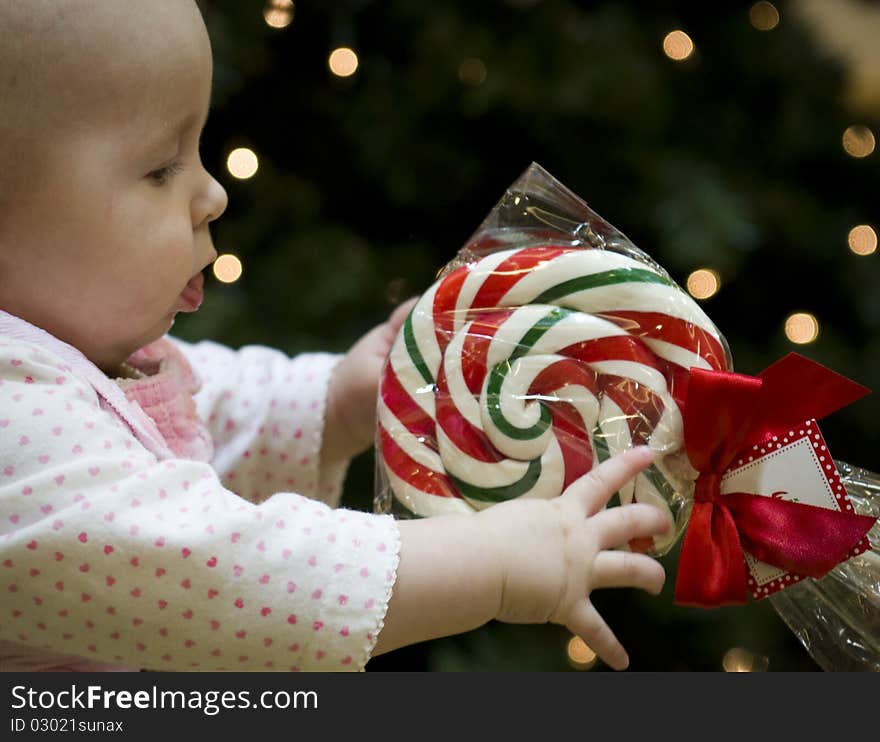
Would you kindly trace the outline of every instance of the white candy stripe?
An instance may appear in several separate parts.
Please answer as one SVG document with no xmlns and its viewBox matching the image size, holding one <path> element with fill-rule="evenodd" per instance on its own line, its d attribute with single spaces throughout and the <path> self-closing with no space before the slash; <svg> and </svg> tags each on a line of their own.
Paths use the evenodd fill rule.
<svg viewBox="0 0 880 742">
<path fill-rule="evenodd" d="M 653 268 L 620 254 L 608 251 L 592 250 L 575 250 L 564 253 L 534 268 L 511 288 L 503 298 L 503 306 L 522 306 L 528 304 L 545 291 L 572 279 L 616 269 L 641 269 L 657 274 Z"/>
<path fill-rule="evenodd" d="M 571 345 L 582 342 L 615 336 L 624 336 L 629 334 L 618 326 L 606 320 L 592 315 L 572 312 L 548 328 L 537 340 L 528 352 L 530 354 L 546 354 L 555 353 Z M 533 305 L 537 307 L 545 307 L 548 313 L 555 308 L 548 305 Z"/>
<path fill-rule="evenodd" d="M 626 415 L 608 396 L 602 398 L 600 417 L 602 434 L 610 454 L 615 455 L 632 447 L 632 439 Z M 670 505 L 644 474 L 639 474 L 635 480 L 630 480 L 619 491 L 620 503 L 627 504 L 635 501 L 655 505 L 671 522 L 672 516 Z M 676 538 L 675 530 L 671 528 L 669 536 L 654 538 L 655 549 L 666 549 Z M 654 448 L 654 437 L 661 429 L 661 423 L 657 427 L 648 442 Z M 676 482 L 670 481 L 670 485 L 678 491 Z"/>
<path fill-rule="evenodd" d="M 490 370 L 499 363 L 506 361 L 517 347 L 525 334 L 539 321 L 552 311 L 559 311 L 554 307 L 547 305 L 530 305 L 515 309 L 502 325 L 498 329 L 491 340 L 486 359 L 487 370 Z"/>
<path fill-rule="evenodd" d="M 443 363 L 448 389 L 458 411 L 470 424 L 478 428 L 482 428 L 480 409 L 480 404 L 476 396 L 470 392 L 463 375 L 461 359 L 464 341 L 467 337 L 471 327 L 470 323 L 460 332 L 456 333 L 446 349 Z"/>
<path fill-rule="evenodd" d="M 699 305 L 680 289 L 664 284 L 648 283 L 641 281 L 624 282 L 578 291 L 556 300 L 552 303 L 590 313 L 615 310 L 656 312 L 660 306 L 663 314 L 678 318 L 702 328 L 717 338 L 718 334 L 713 323 Z M 578 250 L 565 253 L 535 268 L 510 288 L 498 305 L 508 307 L 525 306 L 549 289 L 572 279 L 621 268 L 641 270 L 657 273 L 652 267 L 624 255 L 603 250 Z"/>
<path fill-rule="evenodd" d="M 659 312 L 668 316 L 694 324 L 718 339 L 718 332 L 699 307 L 678 289 L 666 285 L 635 281 L 596 287 L 573 293 L 556 300 L 554 303 L 586 313 L 596 313 L 618 310 L 645 312 Z"/>
<path fill-rule="evenodd" d="M 563 401 L 573 406 L 577 411 L 583 422 L 582 427 L 587 431 L 592 431 L 596 426 L 599 416 L 600 401 L 589 388 L 580 385 L 568 384 L 554 391 L 551 396 L 546 398 L 550 402 L 557 400 Z"/>
<path fill-rule="evenodd" d="M 538 374 L 545 369 L 550 361 L 549 357 L 526 356 L 515 361 L 502 383 L 499 396 L 502 417 L 514 427 L 526 430 L 538 424 L 542 411 L 542 404 L 528 394 L 528 389 Z M 548 426 L 538 437 L 522 440 L 511 438 L 496 427 L 490 416 L 488 401 L 488 386 L 491 375 L 487 374 L 480 397 L 480 403 L 482 426 L 488 438 L 497 449 L 506 455 L 523 460 L 531 460 L 538 456 L 545 450 L 552 435 L 552 427 Z"/>
<path fill-rule="evenodd" d="M 377 404 L 377 416 L 379 421 L 397 445 L 415 461 L 426 468 L 442 474 L 445 470 L 440 455 L 426 445 L 408 430 L 404 424 L 399 420 L 380 397 Z"/>
<path fill-rule="evenodd" d="M 531 498 L 548 499 L 558 496 L 561 492 L 564 481 L 564 463 L 560 446 L 556 438 L 552 437 L 547 450 L 541 458 L 542 466 L 542 472 L 538 481 L 531 491 L 522 496 Z"/>
<path fill-rule="evenodd" d="M 473 509 L 464 499 L 437 496 L 421 491 L 400 478 L 386 465 L 385 472 L 395 496 L 410 512 L 423 517 L 451 514 L 464 514 L 473 513 Z"/>
<path fill-rule="evenodd" d="M 712 370 L 711 364 L 701 356 L 680 346 L 658 339 L 642 338 L 642 342 L 646 345 L 659 357 L 685 369 L 689 369 L 694 367 L 708 370 Z"/>
<path fill-rule="evenodd" d="M 648 366 L 631 361 L 619 360 L 611 360 L 607 361 L 600 361 L 589 364 L 592 369 L 601 374 L 616 376 L 630 379 L 647 387 L 656 394 L 664 398 L 664 403 L 669 399 L 667 383 L 663 375 L 655 369 Z"/>
<path fill-rule="evenodd" d="M 440 283 L 436 283 L 420 298 L 411 314 L 411 319 L 414 338 L 424 361 L 431 374 L 432 378 L 436 381 L 438 371 L 441 361 L 441 352 L 436 336 L 433 312 L 434 298 Z"/>
<path fill-rule="evenodd" d="M 677 449 L 681 447 L 683 439 L 683 424 L 680 410 L 669 393 L 665 378 L 655 369 L 630 361 L 604 361 L 590 364 L 593 369 L 601 374 L 622 377 L 643 385 L 649 389 L 661 399 L 664 409 L 651 435 L 650 441 L 655 450 L 661 451 L 671 448 Z"/>
<path fill-rule="evenodd" d="M 645 475 L 641 474 L 637 477 L 635 498 L 637 502 L 652 505 L 662 512 L 671 525 L 665 534 L 652 536 L 655 550 L 662 553 L 670 547 L 677 537 L 674 526 L 674 521 L 671 510 L 667 501 L 657 490 Z"/>
<path fill-rule="evenodd" d="M 459 479 L 469 483 L 478 483 L 481 488 L 490 488 L 510 485 L 522 479 L 528 468 L 530 462 L 508 458 L 495 462 L 485 462 L 474 459 L 460 450 L 438 426 L 437 435 L 440 458 L 445 466 L 447 472 Z"/>
<path fill-rule="evenodd" d="M 661 397 L 665 408 L 650 437 L 650 442 L 655 451 L 669 453 L 681 450 L 683 446 L 683 422 L 681 412 L 668 393 L 664 393 Z"/>
<path fill-rule="evenodd" d="M 613 456 L 631 447 L 632 442 L 627 417 L 616 403 L 606 395 L 601 398 L 599 417 L 601 421 L 600 430 L 603 440 L 608 450 L 609 456 Z M 621 504 L 626 504 L 632 501 L 634 486 L 634 480 L 629 480 L 619 491 Z"/>
<path fill-rule="evenodd" d="M 570 294 L 552 302 L 589 313 L 619 309 L 630 311 L 657 311 L 662 306 L 662 313 L 690 322 L 718 337 L 714 324 L 696 303 L 680 289 L 663 284 L 632 281 L 597 287 Z M 512 287 L 500 302 L 500 306 L 523 306 L 531 303 L 545 291 L 574 278 L 601 273 L 619 268 L 643 270 L 658 274 L 651 266 L 617 253 L 599 250 L 580 250 L 564 253 L 532 270 Z"/>
<path fill-rule="evenodd" d="M 467 320 L 467 314 L 471 309 L 474 298 L 487 279 L 495 273 L 495 268 L 519 250 L 513 249 L 490 254 L 471 267 L 466 278 L 461 287 L 456 303 L 455 322 L 454 326 L 456 333 Z"/>
<path fill-rule="evenodd" d="M 541 458 L 541 473 L 537 481 L 530 491 L 520 496 L 523 498 L 548 499 L 561 495 L 564 480 L 564 463 L 560 447 L 555 438 L 551 438 L 550 443 Z M 487 502 L 470 498 L 465 498 L 476 510 L 482 510 L 494 503 Z"/>
<path fill-rule="evenodd" d="M 395 341 L 389 356 L 389 362 L 403 389 L 407 391 L 412 399 L 421 407 L 423 411 L 434 420 L 436 416 L 436 410 L 434 390 L 432 385 L 427 384 L 411 358 L 407 350 L 403 332 L 401 331 Z"/>
</svg>

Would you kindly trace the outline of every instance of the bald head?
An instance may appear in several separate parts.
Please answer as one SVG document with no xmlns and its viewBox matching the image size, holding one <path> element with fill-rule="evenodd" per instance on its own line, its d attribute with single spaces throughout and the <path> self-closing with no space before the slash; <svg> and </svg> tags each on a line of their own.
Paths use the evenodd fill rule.
<svg viewBox="0 0 880 742">
<path fill-rule="evenodd" d="M 170 59 L 180 60 L 180 50 L 209 44 L 195 0 L 151 0 L 147 3 L 133 3 L 116 0 L 0 0 L 0 212 L 12 202 L 18 190 L 39 174 L 41 160 L 47 148 L 67 127 L 86 126 L 118 113 L 122 105 L 129 104 L 148 89 L 151 78 L 157 78 Z"/>
</svg>

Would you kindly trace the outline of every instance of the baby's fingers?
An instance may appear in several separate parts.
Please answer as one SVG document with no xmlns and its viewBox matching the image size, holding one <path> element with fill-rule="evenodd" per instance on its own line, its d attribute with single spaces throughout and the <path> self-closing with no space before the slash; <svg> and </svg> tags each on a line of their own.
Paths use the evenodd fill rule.
<svg viewBox="0 0 880 742">
<path fill-rule="evenodd" d="M 590 518 L 591 524 L 596 530 L 598 546 L 600 550 L 615 548 L 635 538 L 645 538 L 665 532 L 669 527 L 669 522 L 666 517 L 658 508 L 645 504 L 635 503 L 603 510 Z"/>
<path fill-rule="evenodd" d="M 649 465 L 653 460 L 653 452 L 648 446 L 640 446 L 610 458 L 584 476 L 572 483 L 564 494 L 580 500 L 590 515 L 600 510 L 621 487 Z"/>
<path fill-rule="evenodd" d="M 573 609 L 566 626 L 571 631 L 582 638 L 606 664 L 617 670 L 625 670 L 629 663 L 629 658 L 624 648 L 607 624 L 592 604 L 587 599 L 578 602 Z"/>
<path fill-rule="evenodd" d="M 398 305 L 393 311 L 386 322 L 395 335 L 399 330 L 406 318 L 408 316 L 418 300 L 418 297 L 413 297 Z"/>
<path fill-rule="evenodd" d="M 665 571 L 661 564 L 647 555 L 621 551 L 602 551 L 595 558 L 593 568 L 593 589 L 628 587 L 635 587 L 654 594 L 659 594 L 665 581 Z"/>
</svg>

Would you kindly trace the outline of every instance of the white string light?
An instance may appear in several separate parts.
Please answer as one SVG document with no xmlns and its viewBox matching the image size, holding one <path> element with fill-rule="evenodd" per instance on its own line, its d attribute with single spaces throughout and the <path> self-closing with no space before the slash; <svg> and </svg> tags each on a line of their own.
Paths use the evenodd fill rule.
<svg viewBox="0 0 880 742">
<path fill-rule="evenodd" d="M 239 179 L 249 179 L 257 172 L 259 165 L 259 161 L 257 156 L 254 151 L 248 148 L 236 148 L 230 152 L 227 158 L 227 168 L 230 174 Z"/>
<path fill-rule="evenodd" d="M 283 29 L 290 25 L 293 19 L 294 11 L 294 3 L 290 0 L 268 0 L 263 11 L 263 16 L 267 25 L 275 29 Z"/>
<path fill-rule="evenodd" d="M 232 283 L 239 280 L 243 272 L 243 267 L 239 258 L 233 254 L 228 253 L 219 256 L 214 262 L 212 267 L 215 277 L 220 281 L 224 283 Z"/>
<path fill-rule="evenodd" d="M 689 275 L 686 284 L 688 292 L 695 298 L 699 300 L 704 300 L 713 296 L 719 291 L 721 284 L 720 277 L 717 271 L 707 268 L 702 268 L 694 271 Z"/>
<path fill-rule="evenodd" d="M 749 19 L 752 26 L 760 31 L 768 31 L 772 30 L 778 26 L 780 19 L 779 13 L 776 7 L 771 3 L 765 0 L 761 0 L 752 5 L 749 10 Z"/>
<path fill-rule="evenodd" d="M 852 125 L 847 127 L 842 136 L 842 144 L 846 153 L 852 157 L 857 158 L 863 158 L 868 156 L 873 153 L 876 145 L 874 134 L 868 126 L 860 125 Z"/>
<path fill-rule="evenodd" d="M 872 254 L 876 251 L 878 243 L 878 239 L 876 231 L 869 225 L 865 224 L 855 226 L 851 229 L 848 235 L 848 247 L 855 255 L 864 256 Z"/>
<path fill-rule="evenodd" d="M 784 327 L 785 334 L 790 341 L 797 344 L 808 344 L 814 342 L 817 338 L 819 334 L 819 323 L 815 316 L 809 313 L 804 312 L 792 313 L 786 320 Z"/>
<path fill-rule="evenodd" d="M 328 61 L 328 66 L 333 74 L 340 77 L 348 77 L 354 74 L 358 67 L 359 61 L 356 53 L 350 47 L 340 47 L 333 50 L 329 56 Z"/>
<path fill-rule="evenodd" d="M 597 663 L 597 656 L 595 651 L 591 648 L 578 636 L 572 636 L 567 645 L 566 653 L 570 665 L 574 668 L 580 670 L 589 670 Z"/>
<path fill-rule="evenodd" d="M 690 57 L 694 51 L 695 47 L 693 42 L 687 33 L 681 30 L 673 30 L 666 35 L 663 40 L 662 45 L 663 50 L 667 57 L 675 61 L 683 61 Z"/>
</svg>

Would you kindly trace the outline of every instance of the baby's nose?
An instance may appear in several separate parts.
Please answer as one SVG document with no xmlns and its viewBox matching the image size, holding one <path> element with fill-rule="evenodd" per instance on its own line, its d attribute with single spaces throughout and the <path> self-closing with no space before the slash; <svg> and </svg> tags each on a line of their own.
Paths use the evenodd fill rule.
<svg viewBox="0 0 880 742">
<path fill-rule="evenodd" d="M 228 196 L 225 188 L 212 176 L 210 176 L 210 199 L 212 203 L 212 207 L 207 219 L 212 221 L 220 217 L 226 210 L 228 203 Z"/>
<path fill-rule="evenodd" d="M 205 171 L 205 182 L 201 193 L 193 202 L 193 226 L 197 227 L 215 220 L 224 213 L 228 204 L 228 197 L 224 188 L 215 178 Z"/>
</svg>

